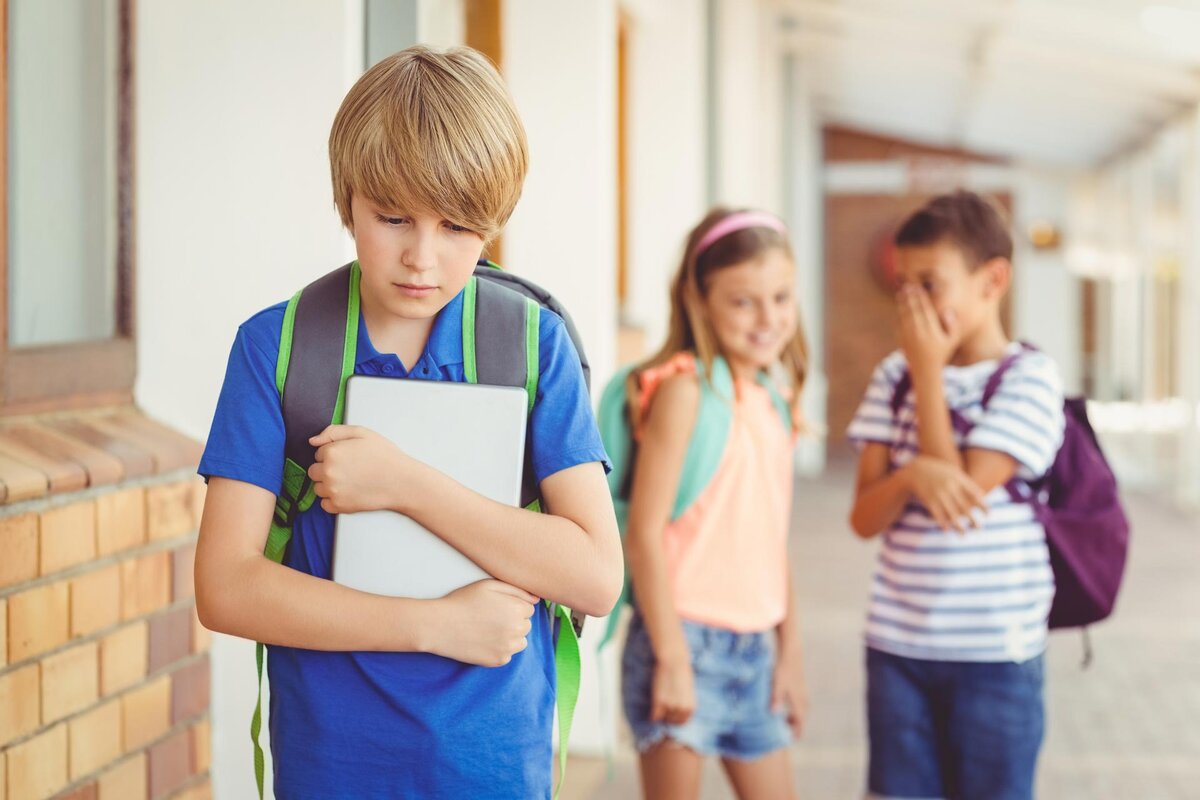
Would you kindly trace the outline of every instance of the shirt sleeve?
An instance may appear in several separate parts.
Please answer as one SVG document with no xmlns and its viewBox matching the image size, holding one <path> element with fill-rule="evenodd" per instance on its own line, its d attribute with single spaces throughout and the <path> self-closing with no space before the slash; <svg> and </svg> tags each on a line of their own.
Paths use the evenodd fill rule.
<svg viewBox="0 0 1200 800">
<path fill-rule="evenodd" d="M 601 462 L 607 473 L 611 467 L 599 435 L 578 355 L 561 318 L 543 308 L 540 321 L 539 362 L 539 378 L 537 396 L 530 418 L 530 444 L 535 476 L 538 482 L 564 469 L 584 463 Z"/>
<path fill-rule="evenodd" d="M 895 389 L 906 369 L 901 359 L 894 355 L 883 360 L 875 369 L 865 394 L 847 431 L 847 436 L 860 452 L 870 443 L 879 443 L 891 447 L 898 443 L 899 438 L 892 406 Z"/>
<path fill-rule="evenodd" d="M 1062 441 L 1064 428 L 1063 393 L 1060 375 L 1053 360 L 1041 353 L 1028 353 L 1018 358 L 1003 376 L 995 393 L 987 405 L 981 418 L 967 435 L 965 447 L 997 451 L 1011 456 L 1018 464 L 1017 477 L 1027 481 L 1036 480 L 1045 474 L 1052 465 Z"/>
<path fill-rule="evenodd" d="M 285 437 L 283 418 L 275 382 L 275 373 L 283 311 L 282 303 L 256 316 L 240 327 L 231 350 L 224 380 L 198 472 L 207 480 L 212 477 L 228 478 L 259 486 L 278 496 L 282 485 Z"/>
</svg>

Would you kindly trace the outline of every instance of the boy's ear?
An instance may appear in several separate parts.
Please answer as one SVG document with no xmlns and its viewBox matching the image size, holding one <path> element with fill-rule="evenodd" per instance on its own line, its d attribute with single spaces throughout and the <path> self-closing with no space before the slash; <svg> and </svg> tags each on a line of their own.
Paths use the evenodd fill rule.
<svg viewBox="0 0 1200 800">
<path fill-rule="evenodd" d="M 1012 278 L 1012 264 L 1007 258 L 997 257 L 987 261 L 979 268 L 983 275 L 985 296 L 989 299 L 998 299 L 1003 297 L 1010 287 Z"/>
</svg>

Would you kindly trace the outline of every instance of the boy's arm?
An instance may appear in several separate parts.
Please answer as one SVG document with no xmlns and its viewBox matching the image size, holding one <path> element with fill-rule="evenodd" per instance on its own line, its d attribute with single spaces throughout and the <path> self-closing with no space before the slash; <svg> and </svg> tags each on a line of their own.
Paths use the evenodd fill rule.
<svg viewBox="0 0 1200 800">
<path fill-rule="evenodd" d="M 944 394 L 943 369 L 953 352 L 954 339 L 939 317 L 927 293 L 922 288 L 904 287 L 898 296 L 900 340 L 908 363 L 915 403 L 919 449 L 922 454 L 941 459 L 961 469 L 964 465 L 963 458 L 955 442 L 950 413 Z"/>
<path fill-rule="evenodd" d="M 310 441 L 318 447 L 317 462 L 309 471 L 324 509 L 334 514 L 386 508 L 408 516 L 436 534 L 495 578 L 592 617 L 606 615 L 618 599 L 624 579 L 620 539 L 603 466 L 598 462 L 581 463 L 548 476 L 539 484 L 546 513 L 537 513 L 495 502 L 469 489 L 440 472 L 408 456 L 381 435 L 359 426 L 331 426 Z"/>
<path fill-rule="evenodd" d="M 195 560 L 196 606 L 201 623 L 210 629 L 271 644 L 318 650 L 425 651 L 476 664 L 501 665 L 524 646 L 536 597 L 496 581 L 481 581 L 440 600 L 425 601 L 366 594 L 270 561 L 262 554 L 276 498 L 263 488 L 239 481 L 214 476 L 209 483 Z"/>
<path fill-rule="evenodd" d="M 873 537 L 888 527 L 901 514 L 911 495 L 908 470 L 902 468 L 889 472 L 888 446 L 877 442 L 869 442 L 864 446 L 859 460 L 856 483 L 855 498 L 850 517 L 850 525 L 858 536 L 865 539 Z"/>
<path fill-rule="evenodd" d="M 920 455 L 898 469 L 889 472 L 888 450 L 885 444 L 867 443 L 860 458 L 855 499 L 850 518 L 851 527 L 862 538 L 871 538 L 887 528 L 902 514 L 910 497 L 916 497 L 943 530 L 965 531 L 962 520 L 974 521 L 974 509 L 986 509 L 985 493 L 962 469 L 934 457 Z"/>
</svg>

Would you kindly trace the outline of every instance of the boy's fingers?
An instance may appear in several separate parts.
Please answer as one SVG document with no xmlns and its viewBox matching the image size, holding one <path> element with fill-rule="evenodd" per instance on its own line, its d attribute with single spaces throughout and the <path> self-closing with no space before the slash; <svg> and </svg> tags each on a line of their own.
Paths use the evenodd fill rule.
<svg viewBox="0 0 1200 800">
<path fill-rule="evenodd" d="M 493 581 L 497 592 L 511 595 L 532 605 L 538 603 L 538 598 L 534 595 L 522 589 L 500 581 Z"/>
<path fill-rule="evenodd" d="M 319 447 L 336 441 L 340 441 L 348 439 L 361 438 L 363 434 L 363 429 L 358 426 L 340 425 L 329 425 L 322 432 L 309 439 L 309 443 L 314 446 Z"/>
</svg>

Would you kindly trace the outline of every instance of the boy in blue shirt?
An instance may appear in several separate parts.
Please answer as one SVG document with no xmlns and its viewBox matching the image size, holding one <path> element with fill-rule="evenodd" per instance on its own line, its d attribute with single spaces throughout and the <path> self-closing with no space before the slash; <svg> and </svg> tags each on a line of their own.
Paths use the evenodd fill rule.
<svg viewBox="0 0 1200 800">
<path fill-rule="evenodd" d="M 1001 321 L 1001 304 L 1011 282 L 1012 240 L 998 210 L 976 194 L 961 192 L 936 198 L 906 221 L 897 234 L 900 349 L 880 362 L 848 434 L 861 450 L 852 526 L 862 538 L 884 535 L 872 588 L 866 633 L 869 743 L 869 793 L 880 798 L 987 798 L 991 800 L 1030 800 L 1044 726 L 1042 662 L 1054 582 L 1044 528 L 1031 506 L 1031 486 L 1053 466 L 1064 431 L 1062 386 L 1051 358 L 1009 340 Z M 1012 355 L 1016 359 L 989 391 L 1001 362 Z"/>
<path fill-rule="evenodd" d="M 311 440 L 318 458 L 309 473 L 321 502 L 298 516 L 282 566 L 262 554 L 283 473 L 285 431 L 275 379 L 285 304 L 277 304 L 252 317 L 238 330 L 200 471 L 210 481 L 196 557 L 197 608 L 205 627 L 269 644 L 270 728 L 277 798 L 379 797 L 550 797 L 555 674 L 551 621 L 542 598 L 597 617 L 608 612 L 620 592 L 623 566 L 618 534 L 604 474 L 605 455 L 596 429 L 578 357 L 559 316 L 541 309 L 538 393 L 529 421 L 529 452 L 546 514 L 495 504 L 407 455 L 377 433 L 357 427 L 331 426 Z M 519 196 L 528 161 L 523 128 L 498 74 L 480 55 L 464 47 L 442 52 L 415 46 L 375 65 L 351 88 L 334 121 L 329 147 L 335 204 L 355 240 L 361 272 L 361 310 L 354 374 L 463 382 L 462 292 L 483 249 L 507 221 Z M 433 601 L 361 593 L 330 581 L 334 514 L 389 509 L 415 519 L 495 576 Z"/>
</svg>

